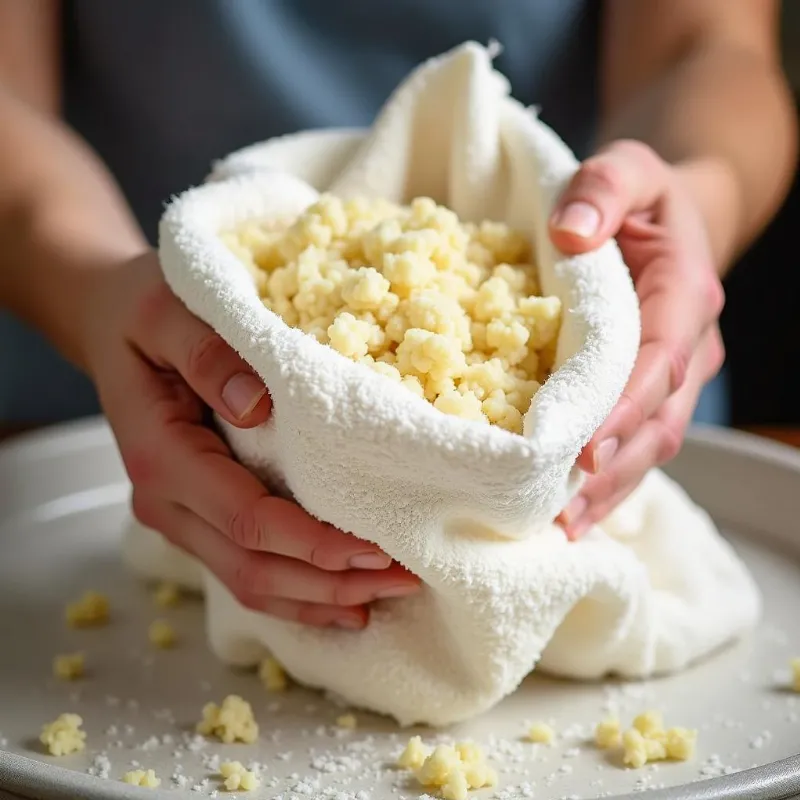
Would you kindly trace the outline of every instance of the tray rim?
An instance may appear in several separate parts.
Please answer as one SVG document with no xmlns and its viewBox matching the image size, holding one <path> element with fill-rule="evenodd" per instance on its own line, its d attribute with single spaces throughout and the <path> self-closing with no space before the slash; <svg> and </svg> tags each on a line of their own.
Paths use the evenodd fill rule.
<svg viewBox="0 0 800 800">
<path fill-rule="evenodd" d="M 85 800 L 134 800 L 145 796 L 158 800 L 167 800 L 176 796 L 174 789 L 145 790 L 114 781 L 106 780 L 21 755 L 0 750 L 0 792 L 16 792 L 20 799 L 55 800 L 81 798 Z M 725 776 L 713 777 L 687 784 L 646 792 L 652 800 L 790 800 L 800 797 L 800 754 Z M 42 458 L 49 459 L 71 452 L 79 452 L 102 446 L 115 447 L 113 436 L 105 418 L 97 416 L 63 423 L 15 435 L 0 444 L 0 467 L 9 462 L 28 463 Z M 726 453 L 731 456 L 764 462 L 797 475 L 800 480 L 800 450 L 750 433 L 708 425 L 691 427 L 686 439 L 691 445 Z M 610 796 L 609 800 L 635 800 L 641 793 Z"/>
</svg>

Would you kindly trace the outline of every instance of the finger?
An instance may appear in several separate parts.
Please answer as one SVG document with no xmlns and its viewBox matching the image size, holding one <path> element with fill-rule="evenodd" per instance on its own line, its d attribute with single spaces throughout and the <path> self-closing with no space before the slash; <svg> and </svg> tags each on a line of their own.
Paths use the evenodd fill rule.
<svg viewBox="0 0 800 800">
<path fill-rule="evenodd" d="M 585 252 L 596 248 L 617 234 L 626 216 L 634 212 L 647 210 L 654 206 L 665 189 L 666 168 L 660 158 L 646 145 L 633 141 L 617 141 L 583 163 L 558 201 L 550 220 L 550 236 L 556 247 L 568 254 Z"/>
<path fill-rule="evenodd" d="M 291 558 L 246 550 L 238 546 L 196 516 L 177 506 L 169 506 L 170 526 L 176 539 L 184 548 L 189 549 L 219 577 L 234 593 L 237 598 L 259 596 L 335 606 L 357 606 L 379 599 L 405 596 L 419 591 L 419 579 L 398 565 L 379 571 L 353 570 L 342 572 L 329 572 Z"/>
<path fill-rule="evenodd" d="M 160 466 L 165 481 L 170 481 L 170 499 L 190 509 L 235 544 L 248 550 L 267 552 L 299 560 L 326 570 L 339 571 L 353 568 L 357 569 L 380 570 L 390 567 L 391 559 L 375 545 L 343 532 L 312 517 L 295 503 L 270 495 L 262 483 L 239 463 L 233 460 L 224 444 L 214 432 L 201 426 L 181 426 L 169 440 L 169 447 L 164 447 Z"/>
<path fill-rule="evenodd" d="M 214 331 L 190 312 L 163 283 L 147 298 L 140 316 L 145 322 L 138 324 L 137 343 L 152 362 L 162 367 L 176 370 L 203 401 L 228 422 L 239 427 L 251 427 L 263 423 L 269 416 L 271 404 L 265 385 L 247 363 Z"/>
<path fill-rule="evenodd" d="M 703 387 L 707 381 L 717 373 L 724 358 L 724 350 L 717 326 L 712 326 L 705 335 L 689 366 L 684 386 L 664 403 L 656 415 L 643 426 L 641 430 L 619 453 L 605 470 L 587 480 L 580 493 L 560 515 L 559 520 L 571 538 L 578 538 L 593 524 L 601 520 L 630 494 L 650 468 L 671 461 L 679 452 Z"/>
<path fill-rule="evenodd" d="M 707 295 L 696 289 L 697 280 L 682 279 L 664 259 L 657 259 L 642 278 L 642 284 L 646 293 L 641 303 L 642 339 L 636 364 L 620 401 L 580 455 L 578 465 L 587 472 L 595 473 L 604 467 L 647 419 L 651 417 L 670 395 L 679 390 L 686 379 L 688 366 L 702 336 L 716 324 L 717 309 L 707 303 Z M 718 284 L 716 277 L 710 279 Z"/>
<path fill-rule="evenodd" d="M 249 558 L 255 559 L 255 554 L 238 553 L 215 531 L 185 510 L 154 496 L 135 491 L 132 504 L 134 513 L 141 523 L 160 532 L 174 545 L 201 560 L 210 559 L 207 565 L 228 588 L 244 607 L 294 622 L 319 627 L 335 626 L 350 629 L 361 629 L 367 624 L 368 612 L 364 606 L 341 607 L 288 600 L 259 594 L 251 587 L 230 579 L 242 571 L 236 568 L 236 559 Z"/>
</svg>

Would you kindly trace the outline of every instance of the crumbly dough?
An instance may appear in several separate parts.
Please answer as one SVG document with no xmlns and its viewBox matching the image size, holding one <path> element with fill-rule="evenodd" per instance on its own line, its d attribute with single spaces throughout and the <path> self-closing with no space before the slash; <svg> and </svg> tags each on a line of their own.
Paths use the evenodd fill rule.
<svg viewBox="0 0 800 800">
<path fill-rule="evenodd" d="M 172 608 L 179 605 L 182 597 L 180 587 L 176 584 L 168 582 L 162 582 L 155 590 L 153 594 L 153 600 L 158 607 L 165 608 Z"/>
<path fill-rule="evenodd" d="M 123 775 L 122 782 L 133 785 L 146 788 L 158 788 L 161 784 L 161 779 L 157 777 L 153 769 L 144 770 L 138 769 L 127 772 Z"/>
<path fill-rule="evenodd" d="M 421 785 L 427 788 L 439 788 L 445 800 L 466 800 L 470 790 L 494 786 L 497 780 L 497 775 L 493 768 L 487 764 L 484 754 L 478 746 L 470 742 L 459 742 L 455 746 L 440 745 L 428 754 L 418 737 L 412 737 L 397 763 L 401 766 L 415 770 L 417 779 Z"/>
<path fill-rule="evenodd" d="M 271 692 L 281 692 L 286 690 L 288 685 L 288 680 L 285 672 L 282 666 L 275 658 L 270 656 L 262 660 L 259 667 L 259 676 L 266 689 Z"/>
<path fill-rule="evenodd" d="M 219 706 L 214 703 L 207 703 L 203 709 L 203 718 L 197 725 L 198 733 L 208 736 L 214 736 L 224 743 L 229 744 L 238 741 L 249 744 L 255 742 L 258 737 L 259 727 L 254 717 L 251 705 L 247 701 L 236 695 L 228 695 Z"/>
<path fill-rule="evenodd" d="M 336 725 L 343 729 L 352 730 L 357 729 L 358 721 L 354 714 L 350 713 L 339 716 L 336 720 Z"/>
<path fill-rule="evenodd" d="M 800 657 L 791 660 L 790 665 L 792 672 L 792 688 L 794 692 L 800 693 Z"/>
<path fill-rule="evenodd" d="M 175 630 L 166 620 L 160 619 L 156 619 L 150 625 L 148 629 L 148 639 L 154 646 L 163 649 L 171 648 L 175 644 L 177 637 Z"/>
<path fill-rule="evenodd" d="M 65 615 L 68 626 L 75 628 L 107 625 L 109 618 L 110 605 L 107 596 L 95 591 L 89 590 L 84 593 L 81 598 L 68 604 L 65 610 Z"/>
<path fill-rule="evenodd" d="M 595 731 L 595 742 L 598 748 L 603 749 L 609 749 L 618 747 L 622 741 L 621 723 L 617 717 L 610 717 L 597 724 Z"/>
<path fill-rule="evenodd" d="M 61 680 L 70 681 L 75 680 L 83 676 L 85 672 L 85 657 L 83 653 L 79 652 L 77 653 L 57 655 L 54 659 L 53 664 L 53 672 L 55 677 Z"/>
<path fill-rule="evenodd" d="M 430 754 L 430 750 L 424 745 L 420 736 L 415 736 L 410 738 L 405 748 L 399 757 L 397 763 L 399 767 L 410 770 L 415 771 L 419 770 L 422 766 L 426 759 Z"/>
<path fill-rule="evenodd" d="M 228 791 L 252 791 L 258 789 L 260 785 L 260 781 L 256 773 L 248 770 L 238 761 L 232 761 L 228 762 L 223 762 L 220 766 L 220 775 L 224 778 L 223 786 Z"/>
<path fill-rule="evenodd" d="M 80 729 L 83 721 L 79 715 L 72 713 L 63 713 L 54 721 L 43 725 L 40 740 L 47 748 L 50 755 L 61 756 L 83 751 L 85 748 L 86 732 Z"/>
<path fill-rule="evenodd" d="M 529 730 L 527 736 L 528 740 L 534 743 L 547 745 L 552 744 L 555 738 L 555 732 L 552 727 L 544 723 L 535 723 Z"/>
<path fill-rule="evenodd" d="M 462 223 L 453 212 L 423 196 L 405 207 L 382 201 L 346 200 L 324 194 L 291 224 L 275 225 L 253 222 L 222 236 L 226 244 L 248 265 L 264 304 L 291 326 L 297 327 L 349 358 L 366 365 L 429 402 L 445 413 L 522 433 L 523 414 L 552 368 L 562 309 L 558 297 L 541 297 L 527 237 L 501 223 L 486 221 L 478 225 Z"/>
<path fill-rule="evenodd" d="M 623 765 L 636 769 L 640 768 L 649 763 L 666 760 L 685 761 L 693 757 L 697 739 L 697 731 L 679 727 L 665 728 L 663 716 L 658 710 L 648 710 L 635 717 L 631 728 L 623 732 L 619 720 L 615 718 L 610 718 L 599 723 L 595 731 L 595 744 L 602 749 L 612 749 L 621 748 Z"/>
</svg>

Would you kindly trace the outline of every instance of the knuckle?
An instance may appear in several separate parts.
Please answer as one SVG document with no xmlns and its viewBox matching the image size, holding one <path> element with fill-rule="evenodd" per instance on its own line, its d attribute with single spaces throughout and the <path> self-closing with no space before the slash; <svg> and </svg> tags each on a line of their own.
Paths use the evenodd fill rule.
<svg viewBox="0 0 800 800">
<path fill-rule="evenodd" d="M 625 190 L 624 178 L 618 166 L 611 159 L 601 156 L 597 156 L 588 159 L 584 162 L 578 174 L 577 179 L 584 183 L 589 183 L 595 188 L 612 194 L 616 194 Z"/>
<path fill-rule="evenodd" d="M 329 596 L 325 601 L 332 605 L 341 606 L 350 606 L 357 605 L 360 601 L 357 596 L 358 592 L 358 587 L 350 580 L 348 580 L 346 575 L 331 575 L 327 580 L 328 587 L 326 592 Z"/>
<path fill-rule="evenodd" d="M 629 436 L 641 427 L 646 420 L 646 415 L 644 407 L 640 399 L 625 391 L 620 399 L 620 403 L 626 409 L 625 414 L 626 423 L 624 426 L 625 435 Z"/>
<path fill-rule="evenodd" d="M 263 549 L 264 539 L 257 516 L 253 508 L 249 507 L 238 508 L 232 512 L 226 524 L 225 531 L 228 538 L 235 544 L 247 550 L 254 550 Z"/>
<path fill-rule="evenodd" d="M 678 455 L 682 447 L 683 439 L 683 427 L 678 423 L 674 421 L 663 421 L 661 424 L 660 437 L 660 442 L 658 450 L 658 459 L 659 463 L 664 463 L 672 460 Z"/>
<path fill-rule="evenodd" d="M 709 368 L 711 377 L 715 376 L 720 370 L 725 363 L 726 351 L 723 340 L 718 330 L 715 330 L 711 342 L 709 360 Z"/>
<path fill-rule="evenodd" d="M 139 487 L 151 485 L 158 481 L 159 473 L 159 461 L 148 448 L 140 447 L 127 449 L 122 455 L 123 463 L 130 480 L 135 487 Z"/>
<path fill-rule="evenodd" d="M 627 159 L 653 166 L 660 166 L 662 163 L 662 159 L 652 147 L 641 141 L 633 139 L 620 139 L 612 145 L 613 151 Z"/>
<path fill-rule="evenodd" d="M 159 523 L 159 515 L 157 509 L 157 504 L 151 497 L 138 491 L 134 491 L 131 500 L 131 510 L 135 518 L 144 526 L 150 528 L 157 528 Z"/>
<path fill-rule="evenodd" d="M 668 365 L 669 375 L 669 393 L 675 393 L 685 382 L 692 353 L 691 348 L 684 344 L 675 344 L 664 348 L 665 359 Z"/>
<path fill-rule="evenodd" d="M 229 586 L 237 598 L 246 597 L 254 598 L 260 595 L 271 595 L 273 591 L 273 584 L 271 570 L 265 565 L 258 564 L 252 559 L 245 556 L 239 560 L 232 572 Z"/>
<path fill-rule="evenodd" d="M 723 284 L 715 275 L 711 275 L 705 283 L 704 292 L 706 305 L 715 318 L 719 317 L 725 305 L 726 296 Z"/>
<path fill-rule="evenodd" d="M 165 282 L 159 280 L 157 284 L 143 292 L 134 307 L 133 312 L 133 330 L 149 332 L 160 329 L 166 316 L 174 309 L 176 301 L 175 296 Z"/>
<path fill-rule="evenodd" d="M 228 353 L 228 347 L 218 334 L 210 331 L 204 333 L 189 344 L 186 354 L 186 363 L 187 379 L 191 381 L 203 382 L 217 371 L 220 363 Z"/>
</svg>

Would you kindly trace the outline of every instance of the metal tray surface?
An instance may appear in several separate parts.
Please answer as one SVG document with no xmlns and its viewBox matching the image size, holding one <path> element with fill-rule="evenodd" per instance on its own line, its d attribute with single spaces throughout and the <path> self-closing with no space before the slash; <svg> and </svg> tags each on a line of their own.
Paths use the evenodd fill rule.
<svg viewBox="0 0 800 800">
<path fill-rule="evenodd" d="M 191 598 L 168 612 L 153 606 L 150 589 L 128 575 L 118 557 L 119 537 L 127 512 L 129 486 L 107 425 L 97 418 L 25 436 L 0 448 L 0 798 L 34 798 L 38 800 L 203 797 L 221 789 L 214 756 L 262 764 L 262 788 L 239 797 L 295 799 L 384 800 L 420 797 L 420 788 L 390 765 L 411 732 L 401 731 L 384 719 L 359 712 L 357 730 L 344 732 L 334 725 L 342 710 L 333 700 L 299 688 L 269 695 L 253 673 L 233 672 L 217 662 L 205 646 L 201 600 Z M 746 435 L 717 429 L 694 429 L 681 454 L 668 470 L 712 513 L 752 569 L 765 595 L 765 621 L 752 636 L 679 675 L 645 683 L 576 684 L 532 675 L 518 691 L 485 716 L 440 733 L 446 741 L 471 737 L 486 749 L 499 772 L 499 786 L 470 795 L 476 798 L 557 800 L 561 798 L 634 797 L 644 790 L 652 800 L 786 800 L 800 797 L 800 696 L 788 691 L 788 661 L 800 653 L 800 452 Z M 691 762 L 628 770 L 589 742 L 595 723 L 613 709 L 626 721 L 648 707 L 663 710 L 669 723 L 700 729 L 697 758 Z M 251 700 L 262 730 L 258 744 L 224 746 L 198 740 L 191 732 L 205 702 L 220 700 L 231 692 Z M 88 737 L 85 753 L 56 759 L 45 754 L 37 739 L 42 725 L 66 710 L 82 714 Z M 62 621 L 64 604 L 89 588 L 109 593 L 112 603 L 112 624 L 96 630 L 69 630 Z M 87 655 L 87 677 L 66 684 L 52 678 L 52 657 L 81 649 Z M 157 616 L 169 618 L 180 635 L 179 645 L 170 651 L 155 651 L 147 642 L 147 624 Z M 120 775 L 137 765 L 157 770 L 162 787 L 150 791 L 122 784 Z M 553 748 L 523 742 L 527 722 L 548 720 L 560 734 Z M 435 739 L 435 732 L 420 730 L 424 738 Z"/>
</svg>

